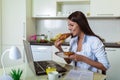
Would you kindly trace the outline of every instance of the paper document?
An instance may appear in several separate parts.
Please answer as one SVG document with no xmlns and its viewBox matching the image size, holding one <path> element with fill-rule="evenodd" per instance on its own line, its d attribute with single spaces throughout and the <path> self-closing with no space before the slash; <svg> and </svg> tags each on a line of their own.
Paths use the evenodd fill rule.
<svg viewBox="0 0 120 80">
<path fill-rule="evenodd" d="M 70 70 L 70 73 L 69 71 L 65 78 L 65 80 L 93 80 L 93 72 L 89 71 L 77 70 Z"/>
</svg>

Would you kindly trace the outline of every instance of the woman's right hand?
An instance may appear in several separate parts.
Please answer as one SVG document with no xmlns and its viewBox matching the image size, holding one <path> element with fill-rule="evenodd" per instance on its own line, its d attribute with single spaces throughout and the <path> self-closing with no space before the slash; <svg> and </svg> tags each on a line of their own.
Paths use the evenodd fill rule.
<svg viewBox="0 0 120 80">
<path fill-rule="evenodd" d="M 61 43 L 62 45 L 63 41 L 59 39 L 57 39 L 54 43 L 55 47 L 59 49 L 59 51 L 63 51 L 63 49 L 61 47 Z"/>
</svg>

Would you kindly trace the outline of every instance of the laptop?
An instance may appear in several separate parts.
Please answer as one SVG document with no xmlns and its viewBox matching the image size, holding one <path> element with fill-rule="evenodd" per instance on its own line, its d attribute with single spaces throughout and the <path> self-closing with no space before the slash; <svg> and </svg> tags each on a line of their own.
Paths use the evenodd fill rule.
<svg viewBox="0 0 120 80">
<path fill-rule="evenodd" d="M 46 74 L 46 69 L 48 66 L 49 65 L 55 67 L 56 67 L 56 70 L 60 73 L 65 72 L 68 70 L 66 69 L 54 61 L 50 60 L 40 61 L 34 61 L 33 58 L 31 47 L 29 42 L 24 40 L 23 41 L 24 47 L 26 55 L 26 56 L 29 66 L 33 72 L 37 75 L 41 75 Z M 47 55 L 46 54 L 46 56 L 47 56 Z"/>
</svg>

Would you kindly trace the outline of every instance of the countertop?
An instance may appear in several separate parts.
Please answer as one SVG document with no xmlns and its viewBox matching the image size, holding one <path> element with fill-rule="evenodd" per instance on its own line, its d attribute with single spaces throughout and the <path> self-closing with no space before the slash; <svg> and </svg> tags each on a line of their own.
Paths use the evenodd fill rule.
<svg viewBox="0 0 120 80">
<path fill-rule="evenodd" d="M 21 76 L 21 80 L 48 80 L 48 76 L 47 75 L 43 75 L 37 76 L 35 74 L 31 69 L 27 63 L 23 63 L 25 64 L 20 64 L 15 66 L 7 67 L 5 69 L 7 74 L 9 74 L 12 68 L 13 69 L 19 69 L 23 70 L 23 72 Z M 104 80 L 106 77 L 107 76 L 100 73 L 94 73 L 94 75 L 93 80 Z M 67 64 L 59 63 L 58 63 L 59 64 L 63 67 L 67 69 L 68 71 L 74 68 Z M 68 72 L 66 72 L 65 75 L 58 79 L 62 80 L 66 80 L 64 79 Z M 3 70 L 4 69 L 0 68 L 0 76 L 4 75 L 3 74 Z M 0 79 L 1 80 L 1 76 Z M 76 69 L 77 69 L 77 68 L 76 67 Z M 81 70 L 82 70 L 82 69 L 81 68 Z"/>
<path fill-rule="evenodd" d="M 51 46 L 55 44 L 53 42 L 41 43 L 36 43 L 30 42 L 30 45 L 42 45 Z M 69 42 L 65 42 L 61 45 L 68 46 L 69 46 Z"/>
<path fill-rule="evenodd" d="M 110 43 L 106 42 L 104 43 L 105 47 L 114 48 L 120 48 L 120 44 L 116 43 L 112 43 L 108 42 Z"/>
<path fill-rule="evenodd" d="M 120 44 L 116 43 L 106 42 L 104 42 L 105 47 L 114 48 L 120 48 Z M 53 42 L 41 43 L 36 43 L 30 42 L 30 45 L 40 45 L 51 46 L 55 44 Z M 69 46 L 69 42 L 66 42 L 61 45 L 65 46 Z"/>
</svg>

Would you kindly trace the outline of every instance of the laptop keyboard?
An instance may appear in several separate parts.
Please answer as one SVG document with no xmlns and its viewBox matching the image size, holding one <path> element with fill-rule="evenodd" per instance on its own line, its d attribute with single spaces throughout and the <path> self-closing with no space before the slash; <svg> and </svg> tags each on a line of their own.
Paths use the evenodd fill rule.
<svg viewBox="0 0 120 80">
<path fill-rule="evenodd" d="M 57 71 L 59 72 L 63 72 L 67 71 L 67 70 L 58 64 L 52 61 L 41 61 L 39 62 L 34 62 L 34 65 L 36 65 L 35 69 L 37 73 L 35 74 L 46 74 L 45 70 L 46 70 L 47 67 L 56 67 Z"/>
<path fill-rule="evenodd" d="M 40 61 L 42 62 L 37 62 L 39 66 L 40 65 L 45 71 L 46 69 L 47 68 L 49 63 L 45 61 Z"/>
<path fill-rule="evenodd" d="M 57 71 L 59 72 L 63 72 L 68 71 L 66 69 L 61 66 L 57 64 L 56 65 Z"/>
<path fill-rule="evenodd" d="M 55 62 L 51 61 L 46 62 L 48 61 L 44 61 L 40 62 L 37 62 L 46 70 L 47 67 L 55 67 L 56 68 L 58 72 L 63 72 L 67 71 L 67 70 Z"/>
<path fill-rule="evenodd" d="M 40 66 L 38 63 L 34 62 L 36 74 L 40 74 L 45 72 L 43 68 L 41 67 Z"/>
</svg>

